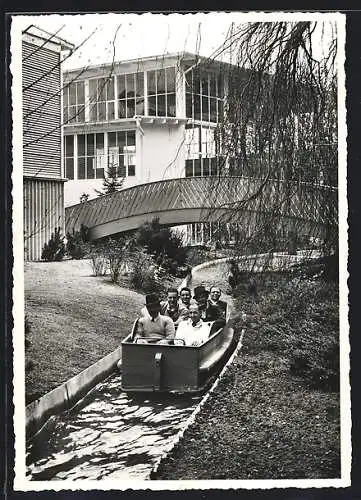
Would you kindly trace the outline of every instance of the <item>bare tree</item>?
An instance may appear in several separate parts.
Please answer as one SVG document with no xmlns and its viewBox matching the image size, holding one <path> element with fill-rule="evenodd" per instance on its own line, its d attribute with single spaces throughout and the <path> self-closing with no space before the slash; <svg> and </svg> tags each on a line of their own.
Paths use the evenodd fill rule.
<svg viewBox="0 0 361 500">
<path fill-rule="evenodd" d="M 240 195 L 238 201 L 228 204 L 226 213 L 218 217 L 224 228 L 230 223 L 236 232 L 236 254 L 267 252 L 315 244 L 323 255 L 338 254 L 338 242 L 337 183 L 338 179 L 337 146 L 337 103 L 336 38 L 334 30 L 323 55 L 315 57 L 316 32 L 324 29 L 316 22 L 291 22 L 259 23 L 240 25 L 226 41 L 218 53 L 232 49 L 233 61 L 228 70 L 228 92 L 224 115 L 216 130 L 216 145 L 218 161 L 218 178 L 214 183 L 215 198 L 222 185 L 221 177 L 240 176 L 238 182 Z"/>
</svg>

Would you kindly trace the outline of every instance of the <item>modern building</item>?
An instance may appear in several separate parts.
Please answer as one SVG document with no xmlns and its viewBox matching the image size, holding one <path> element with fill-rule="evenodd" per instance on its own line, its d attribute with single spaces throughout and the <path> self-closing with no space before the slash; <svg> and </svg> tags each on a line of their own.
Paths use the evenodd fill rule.
<svg viewBox="0 0 361 500">
<path fill-rule="evenodd" d="M 241 175 L 245 178 L 260 178 L 266 161 L 259 153 L 259 142 L 268 142 L 270 148 L 278 149 L 277 141 L 264 141 L 263 123 L 252 119 L 257 103 L 242 101 L 243 89 L 250 80 L 250 72 L 233 65 L 182 52 L 81 68 L 64 72 L 64 92 L 63 103 L 65 176 L 68 180 L 64 188 L 66 208 L 97 196 L 96 190 L 101 191 L 104 178 L 115 172 L 123 181 L 122 189 L 151 182 L 186 177 L 203 177 L 223 175 Z M 280 167 L 277 179 L 281 181 L 297 166 L 293 180 L 322 183 L 322 165 L 320 160 L 319 179 L 315 178 L 315 169 L 309 169 L 309 159 L 313 155 L 311 110 L 305 97 L 303 111 L 288 116 L 285 122 L 296 156 L 284 156 L 285 166 Z M 233 239 L 237 237 L 237 226 L 210 224 L 199 222 L 186 226 L 187 243 L 208 243 L 217 231 L 220 238 Z M 245 131 L 239 129 L 236 118 L 249 113 Z M 241 147 L 243 152 L 247 151 L 248 162 L 242 162 Z M 228 125 L 218 127 L 222 121 Z"/>
<path fill-rule="evenodd" d="M 58 227 L 64 231 L 64 186 L 65 178 L 63 168 L 62 152 L 63 148 L 62 125 L 62 83 L 61 64 L 63 51 L 72 51 L 73 46 L 64 40 L 34 26 L 30 26 L 22 35 L 22 79 L 23 135 L 23 184 L 24 206 L 24 232 L 25 260 L 40 260 L 44 243 L 49 242 L 52 232 Z"/>
<path fill-rule="evenodd" d="M 188 52 L 125 61 L 118 63 L 81 68 L 64 73 L 64 94 L 63 101 L 65 177 L 69 180 L 65 185 L 65 206 L 78 204 L 84 194 L 88 200 L 97 197 L 96 190 L 101 191 L 104 177 L 111 170 L 123 178 L 123 188 L 165 179 L 184 177 L 217 175 L 218 171 L 214 131 L 223 114 L 227 83 L 225 64 L 214 61 L 208 62 Z M 209 230 L 203 235 L 203 225 L 194 225 L 187 230 L 193 242 L 203 243 L 209 236 Z"/>
</svg>

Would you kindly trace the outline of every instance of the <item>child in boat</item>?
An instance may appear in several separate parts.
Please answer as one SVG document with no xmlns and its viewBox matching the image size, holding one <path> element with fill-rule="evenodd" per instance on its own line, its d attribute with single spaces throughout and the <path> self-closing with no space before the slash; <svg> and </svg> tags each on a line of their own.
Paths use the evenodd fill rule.
<svg viewBox="0 0 361 500">
<path fill-rule="evenodd" d="M 199 306 L 195 303 L 189 305 L 189 319 L 179 323 L 176 335 L 175 336 L 175 345 L 178 339 L 184 342 L 185 346 L 196 346 L 200 345 L 208 339 L 210 330 L 209 324 L 203 322 L 200 316 Z"/>
</svg>

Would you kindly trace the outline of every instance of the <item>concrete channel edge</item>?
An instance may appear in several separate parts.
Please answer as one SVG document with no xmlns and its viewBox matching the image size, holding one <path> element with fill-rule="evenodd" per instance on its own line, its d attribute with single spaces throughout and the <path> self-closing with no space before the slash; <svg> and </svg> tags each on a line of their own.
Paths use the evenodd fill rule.
<svg viewBox="0 0 361 500">
<path fill-rule="evenodd" d="M 116 350 L 101 359 L 64 383 L 38 399 L 26 406 L 26 440 L 31 439 L 45 427 L 47 427 L 49 419 L 64 410 L 70 409 L 94 387 L 99 382 L 108 376 L 115 368 L 121 356 L 121 345 Z"/>
</svg>

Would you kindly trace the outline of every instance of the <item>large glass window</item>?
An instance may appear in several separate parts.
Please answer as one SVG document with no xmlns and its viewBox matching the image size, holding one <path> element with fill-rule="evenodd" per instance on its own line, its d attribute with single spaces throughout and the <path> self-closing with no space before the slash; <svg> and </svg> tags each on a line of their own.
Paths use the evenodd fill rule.
<svg viewBox="0 0 361 500">
<path fill-rule="evenodd" d="M 153 116 L 159 116 L 176 117 L 176 67 L 157 70 L 147 72 L 148 98 L 148 115 Z"/>
<path fill-rule="evenodd" d="M 106 157 L 104 151 L 104 133 L 99 133 L 97 134 L 80 134 L 77 136 L 78 144 L 78 156 L 77 167 L 78 179 L 86 179 L 103 178 L 106 164 Z"/>
<path fill-rule="evenodd" d="M 119 131 L 117 132 L 112 132 L 108 133 L 108 166 L 111 167 L 116 168 L 116 172 L 119 177 L 135 176 L 136 170 L 136 156 L 135 135 L 135 131 Z"/>
<path fill-rule="evenodd" d="M 204 223 L 200 222 L 187 225 L 187 243 L 191 245 L 205 245 L 210 246 L 213 242 L 220 241 L 224 243 L 229 243 L 233 244 L 239 240 L 240 232 L 240 226 L 236 223 L 226 223 L 218 221 L 216 222 L 208 222 Z"/>
<path fill-rule="evenodd" d="M 71 135 L 69 136 L 65 136 L 64 139 L 64 147 L 65 177 L 70 180 L 74 179 L 74 137 L 75 136 Z"/>
<path fill-rule="evenodd" d="M 63 120 L 64 124 L 72 123 L 85 122 L 85 101 L 84 82 L 73 82 L 64 86 L 63 95 Z"/>
<path fill-rule="evenodd" d="M 114 85 L 114 77 L 109 77 L 107 78 L 89 79 L 89 91 L 90 113 L 90 121 L 97 121 L 114 120 L 115 116 L 115 108 Z"/>
<path fill-rule="evenodd" d="M 185 175 L 187 177 L 200 176 L 214 176 L 218 175 L 219 169 L 219 159 L 216 155 L 214 135 L 214 129 L 205 127 L 195 126 L 190 125 L 186 127 L 186 135 L 185 140 L 186 152 Z"/>
<path fill-rule="evenodd" d="M 223 102 L 224 94 L 223 77 L 210 73 L 202 72 L 198 70 L 192 70 L 186 74 L 186 116 L 195 120 L 200 120 L 210 122 L 217 122 L 222 120 L 223 114 Z"/>
<path fill-rule="evenodd" d="M 117 78 L 118 118 L 132 118 L 136 115 L 144 115 L 144 76 L 142 72 L 123 75 L 118 75 Z"/>
</svg>

